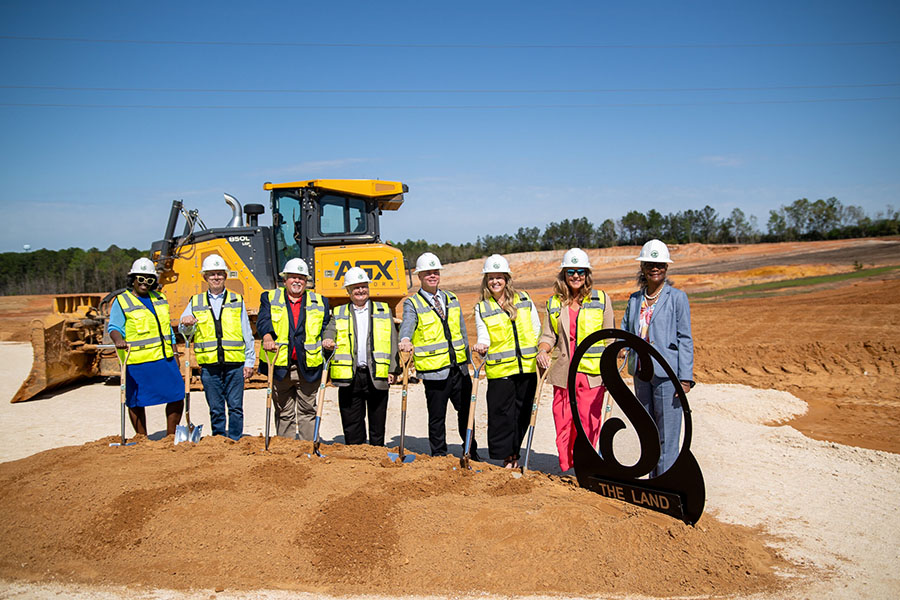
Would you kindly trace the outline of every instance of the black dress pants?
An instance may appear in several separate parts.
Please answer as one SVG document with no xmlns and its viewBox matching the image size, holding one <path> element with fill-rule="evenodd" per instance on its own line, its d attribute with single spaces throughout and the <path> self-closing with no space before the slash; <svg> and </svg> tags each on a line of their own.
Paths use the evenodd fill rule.
<svg viewBox="0 0 900 600">
<path fill-rule="evenodd" d="M 368 440 L 370 445 L 377 446 L 384 446 L 386 418 L 389 390 L 380 390 L 375 388 L 370 378 L 368 368 L 360 367 L 355 370 L 352 384 L 338 388 L 338 399 L 345 440 L 345 444 L 350 445 L 366 443 L 366 414 L 368 410 Z"/>
<path fill-rule="evenodd" d="M 465 440 L 468 423 L 468 415 L 472 389 L 472 381 L 470 375 L 454 364 L 451 368 L 446 380 L 423 380 L 425 391 L 429 424 L 429 439 L 432 456 L 443 456 L 447 455 L 446 430 L 446 414 L 448 400 L 457 412 L 459 433 L 465 452 Z M 473 431 L 470 454 L 473 459 L 478 459 L 477 444 Z"/>
<path fill-rule="evenodd" d="M 491 458 L 500 460 L 512 456 L 519 459 L 522 442 L 530 425 L 531 411 L 537 384 L 537 376 L 533 372 L 488 380 L 488 386 L 486 396 L 488 408 L 488 436 L 489 454 Z"/>
</svg>

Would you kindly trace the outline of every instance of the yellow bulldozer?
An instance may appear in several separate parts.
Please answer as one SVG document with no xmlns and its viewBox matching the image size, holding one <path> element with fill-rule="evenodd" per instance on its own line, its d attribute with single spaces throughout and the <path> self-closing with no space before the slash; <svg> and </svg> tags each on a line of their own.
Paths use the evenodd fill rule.
<svg viewBox="0 0 900 600">
<path fill-rule="evenodd" d="M 356 265 L 369 273 L 371 297 L 387 302 L 393 309 L 406 296 L 411 280 L 401 251 L 381 241 L 379 219 L 384 210 L 399 210 L 408 186 L 393 181 L 320 179 L 276 184 L 266 182 L 263 187 L 270 192 L 272 227 L 259 225 L 259 216 L 266 211 L 262 204 L 248 204 L 242 208 L 237 198 L 225 193 L 225 202 L 232 208 L 232 218 L 225 227 L 207 228 L 196 210 L 186 210 L 180 200 L 173 201 L 163 239 L 151 244 L 151 257 L 160 275 L 160 288 L 166 293 L 175 322 L 193 295 L 206 289 L 200 271 L 202 260 L 213 253 L 222 256 L 230 269 L 225 287 L 243 295 L 254 330 L 261 292 L 279 286 L 278 272 L 288 259 L 300 258 L 307 262 L 311 275 L 310 286 L 336 306 L 348 300 L 342 285 L 344 272 Z M 110 343 L 106 328 L 111 303 L 120 290 L 105 294 L 74 294 L 55 297 L 51 315 L 33 321 L 31 331 L 34 356 L 31 372 L 11 401 L 26 401 L 47 390 L 90 377 L 114 377 L 120 373 L 116 353 L 96 346 Z M 180 217 L 185 221 L 181 235 L 174 234 Z"/>
</svg>

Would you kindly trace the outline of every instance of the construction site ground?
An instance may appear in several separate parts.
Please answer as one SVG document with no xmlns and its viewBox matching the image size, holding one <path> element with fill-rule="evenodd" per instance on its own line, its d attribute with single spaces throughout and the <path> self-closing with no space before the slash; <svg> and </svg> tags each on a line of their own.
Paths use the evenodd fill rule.
<svg viewBox="0 0 900 600">
<path fill-rule="evenodd" d="M 577 488 L 571 473 L 558 470 L 549 388 L 544 389 L 529 472 L 521 478 L 489 461 L 461 471 L 457 458 L 428 458 L 427 421 L 421 384 L 410 387 L 407 441 L 417 460 L 404 466 L 389 462 L 386 449 L 343 446 L 335 388 L 328 388 L 323 423 L 324 459 L 309 456 L 310 443 L 277 439 L 263 450 L 265 390 L 247 390 L 245 438 L 237 442 L 205 436 L 198 445 L 177 445 L 164 435 L 162 407 L 147 409 L 151 435 L 128 447 L 109 447 L 119 429 L 118 387 L 97 381 L 57 391 L 28 402 L 0 406 L 0 598 L 116 598 L 511 597 L 599 597 L 884 598 L 900 596 L 900 526 L 896 498 L 900 475 L 900 300 L 900 239 L 888 239 L 726 246 L 683 245 L 673 248 L 672 281 L 691 295 L 697 386 L 689 393 L 694 425 L 693 451 L 703 471 L 707 490 L 706 512 L 696 527 Z M 30 369 L 29 320 L 49 309 L 49 297 L 0 297 L 0 399 L 10 399 Z M 636 247 L 591 250 L 595 284 L 613 297 L 617 320 L 634 285 Z M 510 255 L 515 284 L 542 304 L 549 294 L 562 251 Z M 478 296 L 481 261 L 447 265 L 441 286 L 459 293 L 474 337 L 471 309 Z M 392 389 L 387 428 L 389 446 L 399 443 L 400 389 Z M 616 454 L 627 463 L 638 457 L 634 437 L 628 429 L 617 436 Z M 194 393 L 192 417 L 208 433 L 209 419 L 202 393 Z M 485 445 L 485 382 L 481 382 L 475 435 Z M 461 454 L 452 410 L 448 414 L 450 451 Z"/>
</svg>

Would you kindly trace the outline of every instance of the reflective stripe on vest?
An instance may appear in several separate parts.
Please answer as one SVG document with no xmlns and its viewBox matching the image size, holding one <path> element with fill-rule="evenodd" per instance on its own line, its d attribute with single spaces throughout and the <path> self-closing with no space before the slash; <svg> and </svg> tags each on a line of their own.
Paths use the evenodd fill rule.
<svg viewBox="0 0 900 600">
<path fill-rule="evenodd" d="M 139 364 L 172 357 L 171 341 L 172 337 L 168 302 L 162 292 L 150 291 L 149 293 L 156 315 L 151 311 L 128 289 L 115 297 L 125 316 L 125 339 L 131 348 L 127 364 Z M 118 350 L 120 360 L 124 360 L 125 351 Z"/>
<path fill-rule="evenodd" d="M 206 292 L 193 296 L 191 300 L 192 312 L 197 321 L 194 337 L 194 352 L 198 364 L 219 364 L 218 351 L 220 343 L 217 337 L 214 313 Z M 233 292 L 226 290 L 220 314 L 220 319 L 222 336 L 221 345 L 224 352 L 224 363 L 243 363 L 245 356 L 245 348 L 241 323 L 243 301 L 241 296 Z"/>
<path fill-rule="evenodd" d="M 605 308 L 605 294 L 598 290 L 592 290 L 587 302 L 583 302 L 576 319 L 576 347 L 590 334 L 603 328 L 603 316 Z M 577 371 L 583 373 L 597 376 L 600 372 L 600 357 L 607 344 L 607 340 L 603 340 L 590 347 L 580 362 Z M 552 330 L 558 337 L 559 333 L 559 316 L 562 309 L 559 295 L 553 295 L 547 302 L 548 316 Z"/>
<path fill-rule="evenodd" d="M 335 352 L 330 363 L 330 375 L 333 381 L 340 383 L 349 383 L 353 377 L 353 354 L 356 348 L 354 327 L 351 321 L 354 311 L 350 308 L 351 304 L 344 304 L 335 309 L 333 316 L 335 320 L 336 333 L 335 338 L 336 345 Z M 391 329 L 393 325 L 389 306 L 382 302 L 372 302 L 370 306 L 371 315 L 372 349 L 372 358 L 375 363 L 374 379 L 387 380 L 389 372 L 391 353 Z"/>
<path fill-rule="evenodd" d="M 522 373 L 536 373 L 537 338 L 531 318 L 532 302 L 527 293 L 519 292 L 515 305 L 517 312 L 514 329 L 513 322 L 508 315 L 493 298 L 478 304 L 480 314 L 490 336 L 490 346 L 485 359 L 485 372 L 488 379 L 494 379 Z"/>
<path fill-rule="evenodd" d="M 303 305 L 305 312 L 305 334 L 303 342 L 303 348 L 305 355 L 306 367 L 313 368 L 319 366 L 323 363 L 321 340 L 322 326 L 324 322 L 324 305 L 321 297 L 314 292 L 306 290 Z M 290 311 L 286 304 L 286 293 L 285 288 L 282 287 L 266 292 L 270 305 L 270 313 L 272 326 L 278 342 L 288 342 L 290 335 Z M 283 350 L 279 354 L 275 366 L 287 366 L 290 352 Z M 275 353 L 264 352 L 266 361 L 272 360 Z"/>
<path fill-rule="evenodd" d="M 458 299 L 453 293 L 444 291 L 447 299 L 447 323 L 450 333 L 450 339 L 448 343 L 443 323 L 430 303 L 419 292 L 410 297 L 417 314 L 417 325 L 411 341 L 414 347 L 414 362 L 417 371 L 422 372 L 436 371 L 449 367 L 451 363 L 449 349 L 451 344 L 455 355 L 456 363 L 461 365 L 467 362 L 466 342 L 461 333 L 462 312 Z"/>
</svg>

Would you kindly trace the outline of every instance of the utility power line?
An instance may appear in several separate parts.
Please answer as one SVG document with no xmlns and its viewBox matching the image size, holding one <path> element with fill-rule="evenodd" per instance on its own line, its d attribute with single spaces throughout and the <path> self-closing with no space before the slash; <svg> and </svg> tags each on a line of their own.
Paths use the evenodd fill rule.
<svg viewBox="0 0 900 600">
<path fill-rule="evenodd" d="M 802 85 L 764 86 L 704 87 L 624 88 L 556 88 L 534 89 L 482 89 L 478 88 L 430 89 L 305 89 L 279 88 L 266 89 L 250 88 L 177 88 L 155 87 L 107 87 L 28 85 L 0 85 L 0 89 L 8 89 L 50 91 L 123 92 L 182 93 L 238 93 L 261 94 L 279 93 L 302 94 L 452 94 L 524 94 L 563 93 L 570 94 L 606 93 L 713 92 L 774 91 L 832 89 L 879 88 L 900 86 L 900 82 L 881 83 Z"/>
<path fill-rule="evenodd" d="M 426 49 L 717 49 L 728 48 L 855 47 L 900 45 L 900 40 L 795 42 L 752 42 L 641 44 L 614 43 L 598 44 L 519 44 L 483 43 L 473 44 L 451 43 L 416 43 L 330 42 L 244 41 L 225 40 L 221 41 L 209 40 L 167 40 L 32 36 L 0 35 L 0 40 L 44 42 L 71 42 L 80 43 L 194 46 L 271 47 L 328 48 L 403 48 Z"/>
<path fill-rule="evenodd" d="M 579 104 L 517 104 L 495 105 L 260 105 L 171 105 L 149 104 L 27 103 L 0 103 L 0 107 L 72 108 L 129 109 L 209 110 L 358 110 L 504 110 L 527 109 L 582 109 L 605 108 L 637 108 L 748 105 L 803 104 L 898 101 L 900 96 L 885 96 L 878 97 L 814 99 L 776 100 L 726 101 L 707 101 L 672 103 L 601 103 Z"/>
</svg>

